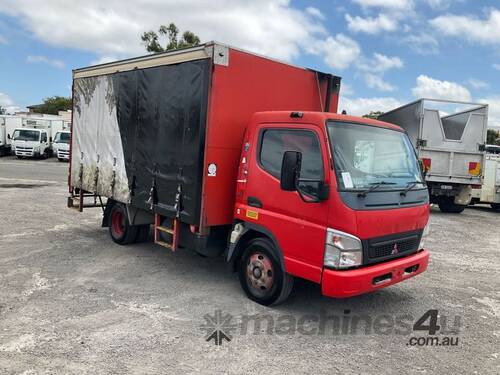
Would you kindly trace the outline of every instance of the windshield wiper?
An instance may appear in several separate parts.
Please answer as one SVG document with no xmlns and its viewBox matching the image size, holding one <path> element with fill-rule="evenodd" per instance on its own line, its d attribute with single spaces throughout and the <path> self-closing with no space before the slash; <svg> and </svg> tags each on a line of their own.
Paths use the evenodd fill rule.
<svg viewBox="0 0 500 375">
<path fill-rule="evenodd" d="M 366 197 L 367 194 L 375 190 L 381 186 L 384 185 L 394 185 L 397 183 L 391 182 L 382 181 L 378 182 L 369 184 L 372 186 L 370 188 L 364 191 L 358 193 L 358 197 Z"/>
<path fill-rule="evenodd" d="M 402 196 L 406 196 L 406 194 L 418 184 L 420 183 L 424 183 L 421 181 L 410 181 L 412 182 L 408 182 L 406 188 L 400 192 L 401 197 Z"/>
</svg>

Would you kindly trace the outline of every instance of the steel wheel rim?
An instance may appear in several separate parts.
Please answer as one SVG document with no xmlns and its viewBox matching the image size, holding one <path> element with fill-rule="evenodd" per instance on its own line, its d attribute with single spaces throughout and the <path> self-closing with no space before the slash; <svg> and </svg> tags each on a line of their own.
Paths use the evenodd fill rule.
<svg viewBox="0 0 500 375">
<path fill-rule="evenodd" d="M 246 269 L 246 276 L 248 285 L 252 288 L 253 291 L 260 295 L 266 294 L 270 292 L 274 284 L 274 270 L 272 262 L 268 256 L 260 252 L 254 252 L 248 259 Z"/>
<path fill-rule="evenodd" d="M 122 212 L 118 211 L 114 211 L 112 215 L 112 229 L 115 234 L 117 237 L 121 237 L 124 233 L 125 229 L 125 217 Z"/>
</svg>

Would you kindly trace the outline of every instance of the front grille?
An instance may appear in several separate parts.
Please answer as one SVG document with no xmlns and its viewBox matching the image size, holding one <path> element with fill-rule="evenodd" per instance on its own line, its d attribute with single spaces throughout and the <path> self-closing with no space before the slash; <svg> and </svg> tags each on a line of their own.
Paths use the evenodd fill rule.
<svg viewBox="0 0 500 375">
<path fill-rule="evenodd" d="M 22 152 L 31 152 L 33 151 L 33 147 L 28 147 L 18 146 L 17 145 L 16 150 L 18 150 Z"/>
<path fill-rule="evenodd" d="M 417 251 L 419 247 L 422 230 L 402 233 L 381 237 L 374 238 L 363 241 L 364 257 L 364 264 L 371 264 L 380 262 L 394 258 L 405 256 Z"/>
<path fill-rule="evenodd" d="M 370 258 L 375 258 L 386 257 L 384 256 L 399 254 L 418 249 L 419 241 L 418 236 L 410 239 L 399 241 L 392 241 L 386 244 L 372 246 L 369 250 L 369 254 Z"/>
</svg>

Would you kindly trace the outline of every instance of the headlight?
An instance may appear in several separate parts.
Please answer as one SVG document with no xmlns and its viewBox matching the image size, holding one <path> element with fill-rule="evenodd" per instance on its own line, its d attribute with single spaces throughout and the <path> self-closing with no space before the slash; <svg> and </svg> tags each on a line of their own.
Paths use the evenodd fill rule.
<svg viewBox="0 0 500 375">
<path fill-rule="evenodd" d="M 428 222 L 426 226 L 425 226 L 423 231 L 422 234 L 420 242 L 419 249 L 423 249 L 425 245 L 425 242 L 430 232 L 430 222 Z"/>
<path fill-rule="evenodd" d="M 360 239 L 347 233 L 331 229 L 327 229 L 324 258 L 324 266 L 337 269 L 347 268 L 362 265 L 362 244 Z"/>
<path fill-rule="evenodd" d="M 39 152 L 40 150 L 40 146 L 34 146 L 33 149 L 34 152 Z"/>
</svg>

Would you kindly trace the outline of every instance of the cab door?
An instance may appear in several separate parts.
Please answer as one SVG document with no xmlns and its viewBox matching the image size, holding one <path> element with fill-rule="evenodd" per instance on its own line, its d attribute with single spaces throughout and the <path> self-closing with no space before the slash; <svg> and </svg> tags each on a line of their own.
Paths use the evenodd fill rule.
<svg viewBox="0 0 500 375">
<path fill-rule="evenodd" d="M 302 153 L 301 178 L 321 180 L 330 185 L 326 144 L 325 143 L 326 136 L 319 127 L 308 124 L 262 124 L 257 127 L 252 144 L 256 145 L 251 155 L 252 161 L 249 165 L 247 178 L 246 195 L 247 210 L 246 219 L 263 227 L 274 236 L 284 256 L 286 271 L 291 274 L 320 283 L 323 261 L 324 247 L 328 214 L 328 205 L 327 200 L 316 203 L 309 203 L 303 200 L 297 191 L 285 191 L 280 188 L 281 165 L 285 151 L 298 151 Z M 304 191 L 313 191 L 318 188 L 318 184 L 310 183 L 300 183 Z"/>
</svg>

